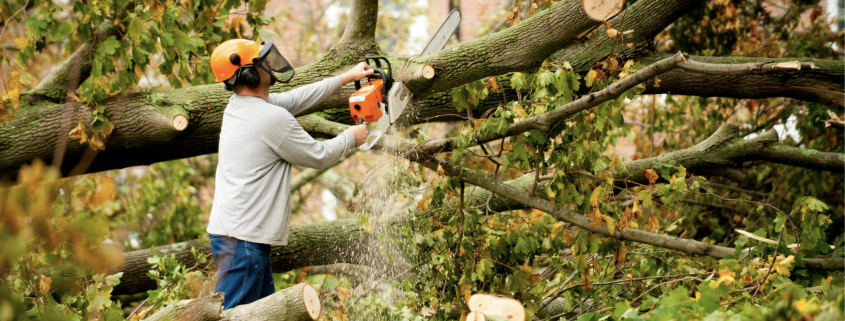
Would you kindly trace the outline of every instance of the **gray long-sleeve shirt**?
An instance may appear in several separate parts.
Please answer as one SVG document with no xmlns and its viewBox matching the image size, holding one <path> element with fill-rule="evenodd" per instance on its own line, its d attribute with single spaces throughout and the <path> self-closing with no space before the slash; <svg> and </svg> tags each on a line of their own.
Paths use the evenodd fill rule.
<svg viewBox="0 0 845 321">
<path fill-rule="evenodd" d="M 291 186 L 291 164 L 314 168 L 325 168 L 338 162 L 347 150 L 355 147 L 355 137 L 348 129 L 333 139 L 322 141 L 315 140 L 300 126 L 294 116 L 332 95 L 340 93 L 342 85 L 340 77 L 335 77 L 279 94 L 270 94 L 268 103 L 263 98 L 233 95 L 224 111 L 219 146 L 219 161 L 216 174 L 214 198 L 207 231 L 212 234 L 223 235 L 251 242 L 275 245 L 286 245 L 288 238 Z"/>
</svg>

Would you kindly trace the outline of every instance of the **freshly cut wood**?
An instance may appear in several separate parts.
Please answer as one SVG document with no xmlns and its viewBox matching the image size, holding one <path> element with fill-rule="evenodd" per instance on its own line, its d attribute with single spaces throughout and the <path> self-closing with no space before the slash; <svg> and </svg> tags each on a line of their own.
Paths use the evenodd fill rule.
<svg viewBox="0 0 845 321">
<path fill-rule="evenodd" d="M 625 0 L 582 0 L 581 3 L 583 12 L 589 17 L 595 21 L 604 22 L 617 15 L 624 7 Z"/>
<path fill-rule="evenodd" d="M 470 312 L 467 317 L 465 321 L 509 321 L 506 317 L 494 315 L 484 315 L 483 313 L 479 312 Z"/>
<path fill-rule="evenodd" d="M 321 311 L 321 303 L 317 291 L 310 285 L 306 283 L 301 283 L 289 288 L 279 291 L 272 295 L 250 304 L 240 306 L 224 311 L 220 316 L 230 321 L 244 320 L 257 321 L 304 321 L 317 320 Z"/>
<path fill-rule="evenodd" d="M 172 120 L 171 124 L 174 129 L 178 131 L 182 131 L 186 129 L 188 125 L 189 122 L 186 116 L 182 115 L 176 115 Z"/>
<path fill-rule="evenodd" d="M 434 78 L 435 74 L 435 70 L 433 66 L 431 65 L 425 65 L 422 69 L 422 76 L 426 79 L 430 79 Z"/>
<path fill-rule="evenodd" d="M 201 298 L 188 300 L 184 300 L 171 304 L 145 319 L 149 321 L 168 320 L 180 320 L 203 321 L 219 320 L 222 311 L 223 293 L 218 293 L 211 297 Z"/>
<path fill-rule="evenodd" d="M 480 312 L 490 320 L 490 316 L 501 316 L 511 321 L 522 321 L 526 320 L 525 308 L 517 300 L 503 296 L 487 294 L 476 294 L 471 296 L 468 304 L 471 312 Z"/>
</svg>

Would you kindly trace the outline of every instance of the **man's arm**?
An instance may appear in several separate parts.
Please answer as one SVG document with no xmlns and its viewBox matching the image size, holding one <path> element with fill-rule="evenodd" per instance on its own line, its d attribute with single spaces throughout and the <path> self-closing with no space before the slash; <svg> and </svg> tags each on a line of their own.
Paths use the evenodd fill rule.
<svg viewBox="0 0 845 321">
<path fill-rule="evenodd" d="M 328 140 L 318 141 L 314 139 L 295 121 L 293 121 L 293 126 L 283 141 L 274 148 L 277 155 L 291 164 L 312 168 L 320 169 L 329 167 L 337 163 L 348 150 L 358 145 L 357 132 L 357 128 L 351 128 L 346 130 L 336 137 Z M 366 130 L 362 128 L 363 136 L 366 137 Z M 360 139 L 362 143 L 364 139 Z"/>
<path fill-rule="evenodd" d="M 340 76 L 330 78 L 285 92 L 279 93 L 273 93 L 269 94 L 269 101 L 270 103 L 287 109 L 291 114 L 295 116 L 307 110 L 313 106 L 323 101 L 330 96 L 341 93 L 342 84 L 342 80 Z"/>
<path fill-rule="evenodd" d="M 296 116 L 314 106 L 320 103 L 330 96 L 340 93 L 342 86 L 351 81 L 356 81 L 372 74 L 373 69 L 365 70 L 370 67 L 365 63 L 361 63 L 339 76 L 330 78 L 311 84 L 297 88 L 287 92 L 277 93 L 271 93 L 269 96 L 270 103 L 287 109 L 292 115 Z"/>
</svg>

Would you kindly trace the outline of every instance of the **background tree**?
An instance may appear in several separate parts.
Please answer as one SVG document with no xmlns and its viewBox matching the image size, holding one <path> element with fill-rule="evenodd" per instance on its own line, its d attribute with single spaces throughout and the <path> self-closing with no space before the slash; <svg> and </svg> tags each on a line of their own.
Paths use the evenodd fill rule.
<svg viewBox="0 0 845 321">
<path fill-rule="evenodd" d="M 515 1 L 492 32 L 426 57 L 390 56 L 395 76 L 414 90 L 415 103 L 401 118 L 402 129 L 381 141 L 376 167 L 352 180 L 328 171 L 302 171 L 294 184 L 301 187 L 319 179 L 348 204 L 349 219 L 292 226 L 289 246 L 273 248 L 274 268 L 281 288 L 309 279 L 320 289 L 327 319 L 459 319 L 468 312 L 467 301 L 472 293 L 495 293 L 519 299 L 531 317 L 593 320 L 605 314 L 615 318 L 841 318 L 843 303 L 843 171 L 843 33 L 832 28 L 821 3 L 812 1 L 655 0 L 599 2 L 595 1 Z M 141 177 L 119 173 L 78 175 L 214 153 L 227 92 L 210 81 L 206 58 L 217 42 L 236 37 L 258 39 L 273 19 L 264 15 L 264 1 L 79 1 L 66 5 L 43 1 L 10 1 L 0 7 L 4 30 L 13 24 L 25 32 L 2 57 L 6 125 L 0 128 L 0 176 L 18 185 L 3 190 L 3 236 L 16 245 L 0 251 L 0 274 L 4 281 L 0 302 L 14 307 L 15 314 L 140 318 L 187 297 L 198 306 L 211 302 L 207 243 L 199 242 L 208 205 L 194 195 L 212 185 L 214 157 L 158 164 Z M 299 69 L 293 81 L 273 89 L 286 90 L 343 72 L 367 55 L 386 54 L 376 40 L 378 1 L 353 1 L 340 39 L 316 61 Z M 351 87 L 297 119 L 316 137 L 335 136 L 351 122 L 345 103 Z M 131 230 L 139 248 L 162 245 L 154 250 L 127 251 L 120 263 L 92 264 L 88 257 L 116 257 L 99 245 L 104 239 L 133 248 Z M 77 231 L 55 222 L 71 220 L 104 222 L 81 241 L 52 231 Z M 138 87 L 153 60 L 170 89 Z M 33 67 L 61 50 L 70 55 L 43 77 L 34 77 Z M 300 298 L 301 287 L 277 293 L 280 303 Z M 44 159 L 54 170 L 35 165 L 35 170 L 17 171 L 35 159 Z M 49 215 L 27 210 L 32 204 L 56 209 Z M 422 66 L 433 66 L 434 78 L 421 77 Z M 49 287 L 57 279 L 69 280 L 64 287 Z M 264 303 L 243 310 L 266 310 Z M 138 310 L 128 301 L 142 301 Z"/>
</svg>

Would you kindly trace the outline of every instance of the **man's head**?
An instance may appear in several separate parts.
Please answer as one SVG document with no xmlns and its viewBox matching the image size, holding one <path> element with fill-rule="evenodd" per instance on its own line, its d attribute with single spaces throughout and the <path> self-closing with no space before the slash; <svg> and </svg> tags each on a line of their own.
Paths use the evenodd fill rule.
<svg viewBox="0 0 845 321">
<path fill-rule="evenodd" d="M 217 82 L 224 82 L 227 90 L 234 90 L 236 94 L 257 90 L 261 92 L 269 92 L 269 87 L 275 83 L 288 81 L 294 76 L 294 69 L 281 54 L 273 44 L 273 39 L 269 39 L 260 44 L 250 40 L 240 39 L 233 39 L 225 42 L 218 46 L 212 53 L 210 60 L 211 68 Z"/>
</svg>

